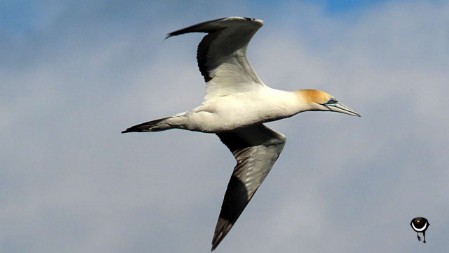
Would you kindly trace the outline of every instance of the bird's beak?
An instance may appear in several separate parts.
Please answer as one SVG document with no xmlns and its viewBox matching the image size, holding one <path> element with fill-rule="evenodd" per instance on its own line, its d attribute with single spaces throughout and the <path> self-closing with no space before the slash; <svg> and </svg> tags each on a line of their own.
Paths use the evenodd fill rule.
<svg viewBox="0 0 449 253">
<path fill-rule="evenodd" d="M 356 116 L 361 117 L 361 115 L 357 113 L 357 112 L 350 108 L 342 104 L 337 102 L 338 103 L 327 104 L 323 105 L 326 106 L 330 111 L 337 112 L 347 114 L 352 116 Z"/>
</svg>

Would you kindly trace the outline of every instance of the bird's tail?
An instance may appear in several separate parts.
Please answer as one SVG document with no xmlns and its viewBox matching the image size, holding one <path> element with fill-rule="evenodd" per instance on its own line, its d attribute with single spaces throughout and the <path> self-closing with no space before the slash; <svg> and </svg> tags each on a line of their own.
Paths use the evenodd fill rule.
<svg viewBox="0 0 449 253">
<path fill-rule="evenodd" d="M 173 117 L 167 117 L 165 118 L 157 119 L 155 120 L 139 124 L 131 127 L 121 132 L 121 133 L 136 132 L 150 132 L 163 131 L 168 129 L 175 128 L 167 121 Z"/>
</svg>

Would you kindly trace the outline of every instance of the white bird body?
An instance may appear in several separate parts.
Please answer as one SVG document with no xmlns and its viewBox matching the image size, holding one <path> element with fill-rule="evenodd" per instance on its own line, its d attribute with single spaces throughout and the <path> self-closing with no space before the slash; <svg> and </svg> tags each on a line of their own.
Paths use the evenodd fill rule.
<svg viewBox="0 0 449 253">
<path fill-rule="evenodd" d="M 262 86 L 254 90 L 215 98 L 207 100 L 200 106 L 188 112 L 179 114 L 175 117 L 168 120 L 168 122 L 172 127 L 196 131 L 211 133 L 215 133 L 227 131 L 260 123 L 277 120 L 291 116 L 307 109 L 307 104 L 301 101 L 299 93 L 273 89 L 266 86 Z"/>
<path fill-rule="evenodd" d="M 294 91 L 285 91 L 271 88 L 264 84 L 253 70 L 246 57 L 246 50 L 249 42 L 253 36 L 263 24 L 262 20 L 238 17 L 229 17 L 200 23 L 168 34 L 167 38 L 172 36 L 195 32 L 207 33 L 198 46 L 197 57 L 199 69 L 206 82 L 206 94 L 202 104 L 190 111 L 136 125 L 122 132 L 153 132 L 171 129 L 182 129 L 207 133 L 215 133 L 233 154 L 237 162 L 226 191 L 212 242 L 212 251 L 216 248 L 230 230 L 269 172 L 283 149 L 286 139 L 284 135 L 266 127 L 263 123 L 290 117 L 298 113 L 306 111 L 331 111 L 343 113 L 354 116 L 361 116 L 353 110 L 341 104 L 329 94 L 320 90 L 306 89 Z"/>
</svg>

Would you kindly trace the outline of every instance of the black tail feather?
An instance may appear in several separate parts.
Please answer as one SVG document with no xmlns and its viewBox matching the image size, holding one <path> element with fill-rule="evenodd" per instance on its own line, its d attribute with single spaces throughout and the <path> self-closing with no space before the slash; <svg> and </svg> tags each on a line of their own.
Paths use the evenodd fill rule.
<svg viewBox="0 0 449 253">
<path fill-rule="evenodd" d="M 165 117 L 167 118 L 163 118 L 147 122 L 136 125 L 129 128 L 121 132 L 123 135 L 123 133 L 134 132 L 148 132 L 159 131 L 164 130 L 160 128 L 156 125 L 170 117 Z"/>
</svg>

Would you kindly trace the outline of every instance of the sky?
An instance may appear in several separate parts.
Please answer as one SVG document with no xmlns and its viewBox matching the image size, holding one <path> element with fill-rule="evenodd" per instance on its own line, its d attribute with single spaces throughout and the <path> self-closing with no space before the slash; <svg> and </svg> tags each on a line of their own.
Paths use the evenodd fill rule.
<svg viewBox="0 0 449 253">
<path fill-rule="evenodd" d="M 166 33 L 203 21 L 229 16 L 245 16 L 263 19 L 265 24 L 254 37 L 248 49 L 248 57 L 258 75 L 271 87 L 288 90 L 315 88 L 324 90 L 361 114 L 361 118 L 334 113 L 308 112 L 267 125 L 287 135 L 287 143 L 278 161 L 236 224 L 215 252 L 445 252 L 449 247 L 449 157 L 447 153 L 449 118 L 445 111 L 449 92 L 449 1 L 349 1 L 89 1 L 44 1 L 1 1 L 0 6 L 0 207 L 0 252 L 67 253 L 90 252 L 208 252 L 225 189 L 234 165 L 234 158 L 215 135 L 176 130 L 154 133 L 121 135 L 121 131 L 133 125 L 188 110 L 200 104 L 204 93 L 204 84 L 195 61 L 196 47 L 203 35 L 189 34 L 164 40 Z M 409 225 L 411 218 L 424 215 L 430 222 L 426 244 L 420 243 Z"/>
</svg>

